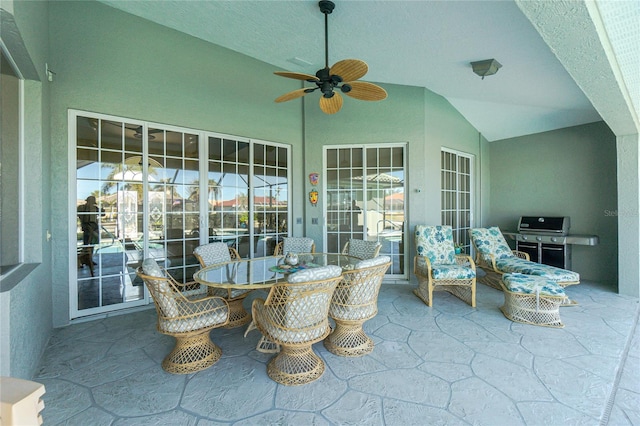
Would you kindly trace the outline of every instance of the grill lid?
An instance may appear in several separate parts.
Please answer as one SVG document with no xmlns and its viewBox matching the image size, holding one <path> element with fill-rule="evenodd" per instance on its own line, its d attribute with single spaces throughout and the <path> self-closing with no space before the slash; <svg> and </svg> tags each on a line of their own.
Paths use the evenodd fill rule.
<svg viewBox="0 0 640 426">
<path fill-rule="evenodd" d="M 538 234 L 567 235 L 570 227 L 570 217 L 545 217 L 523 216 L 519 219 L 518 228 L 518 232 L 525 234 Z"/>
</svg>

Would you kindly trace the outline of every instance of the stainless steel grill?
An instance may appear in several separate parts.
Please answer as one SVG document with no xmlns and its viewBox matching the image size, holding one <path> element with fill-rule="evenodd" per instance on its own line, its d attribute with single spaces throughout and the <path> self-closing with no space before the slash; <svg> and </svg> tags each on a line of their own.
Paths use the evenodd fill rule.
<svg viewBox="0 0 640 426">
<path fill-rule="evenodd" d="M 516 241 L 516 250 L 528 253 L 532 261 L 571 270 L 571 245 L 598 245 L 598 237 L 594 235 L 569 235 L 570 225 L 570 217 L 521 216 L 519 220 L 517 232 L 504 233 Z"/>
</svg>

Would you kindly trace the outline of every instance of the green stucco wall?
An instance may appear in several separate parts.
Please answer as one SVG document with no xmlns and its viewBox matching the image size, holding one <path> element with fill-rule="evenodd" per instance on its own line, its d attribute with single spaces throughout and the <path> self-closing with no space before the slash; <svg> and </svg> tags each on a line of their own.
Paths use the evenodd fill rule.
<svg viewBox="0 0 640 426">
<path fill-rule="evenodd" d="M 602 282 L 614 288 L 617 284 L 618 268 L 617 258 L 618 236 L 617 216 L 613 214 L 617 208 L 616 139 L 604 121 L 586 125 L 499 141 L 490 143 L 491 207 L 487 225 L 498 225 L 504 230 L 515 230 L 520 215 L 570 216 L 571 220 L 570 234 L 593 234 L 599 236 L 600 242 L 597 246 L 572 246 L 573 269 L 581 274 L 582 279 Z"/>
<path fill-rule="evenodd" d="M 18 2 L 12 4 L 13 17 L 21 38 L 20 46 L 8 45 L 9 52 L 15 53 L 16 48 L 24 53 L 23 63 L 33 64 L 28 70 L 22 70 L 30 73 L 30 78 L 24 82 L 24 131 L 25 179 L 23 183 L 24 211 L 24 262 L 34 264 L 35 268 L 12 289 L 0 295 L 2 310 L 0 317 L 1 351 L 0 374 L 27 379 L 31 379 L 36 370 L 52 328 L 52 289 L 51 242 L 46 239 L 46 230 L 50 228 L 52 215 L 50 210 L 51 192 L 49 153 L 49 106 L 50 92 L 48 86 L 42 83 L 45 63 L 48 59 L 48 8 L 46 1 Z M 38 75 L 31 73 L 34 66 Z"/>
</svg>

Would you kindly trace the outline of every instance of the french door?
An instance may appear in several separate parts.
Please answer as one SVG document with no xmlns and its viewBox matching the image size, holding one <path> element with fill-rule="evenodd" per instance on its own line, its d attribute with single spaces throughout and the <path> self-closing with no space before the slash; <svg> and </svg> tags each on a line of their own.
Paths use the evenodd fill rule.
<svg viewBox="0 0 640 426">
<path fill-rule="evenodd" d="M 442 148 L 441 155 L 441 217 L 442 225 L 448 225 L 452 227 L 453 231 L 454 242 L 460 245 L 465 253 L 470 254 L 470 242 L 468 231 L 473 225 L 473 207 L 472 203 L 473 197 L 473 173 L 474 159 L 472 155 Z"/>
<path fill-rule="evenodd" d="M 328 252 L 340 252 L 350 238 L 378 241 L 383 245 L 379 254 L 391 256 L 392 265 L 386 274 L 402 278 L 406 277 L 405 252 L 405 144 L 377 144 L 375 145 L 353 145 L 324 148 L 324 166 L 326 181 L 324 200 L 326 223 L 324 245 Z"/>
<path fill-rule="evenodd" d="M 72 200 L 70 222 L 72 254 L 70 300 L 72 318 L 150 303 L 143 282 L 134 273 L 145 257 L 155 258 L 179 282 L 189 282 L 200 266 L 193 254 L 194 247 L 209 242 L 222 241 L 239 250 L 243 258 L 260 255 L 259 248 L 267 253 L 279 238 L 287 234 L 289 189 L 288 184 L 289 147 L 282 145 L 227 136 L 97 114 L 71 111 L 69 117 L 71 146 L 75 146 L 72 157 L 76 195 Z"/>
</svg>

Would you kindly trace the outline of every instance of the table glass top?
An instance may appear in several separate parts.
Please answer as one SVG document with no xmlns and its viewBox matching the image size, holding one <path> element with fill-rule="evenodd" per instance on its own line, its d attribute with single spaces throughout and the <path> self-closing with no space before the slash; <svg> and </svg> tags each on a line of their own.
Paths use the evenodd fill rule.
<svg viewBox="0 0 640 426">
<path fill-rule="evenodd" d="M 298 255 L 298 267 L 288 267 L 284 265 L 284 256 L 276 256 L 248 259 L 235 260 L 223 263 L 211 265 L 200 270 L 194 274 L 194 280 L 199 283 L 213 287 L 230 288 L 247 288 L 252 289 L 267 288 L 278 282 L 286 282 L 290 273 L 300 270 L 329 265 L 338 265 L 344 270 L 352 270 L 360 259 L 355 257 L 341 254 L 317 253 L 306 253 Z"/>
</svg>

